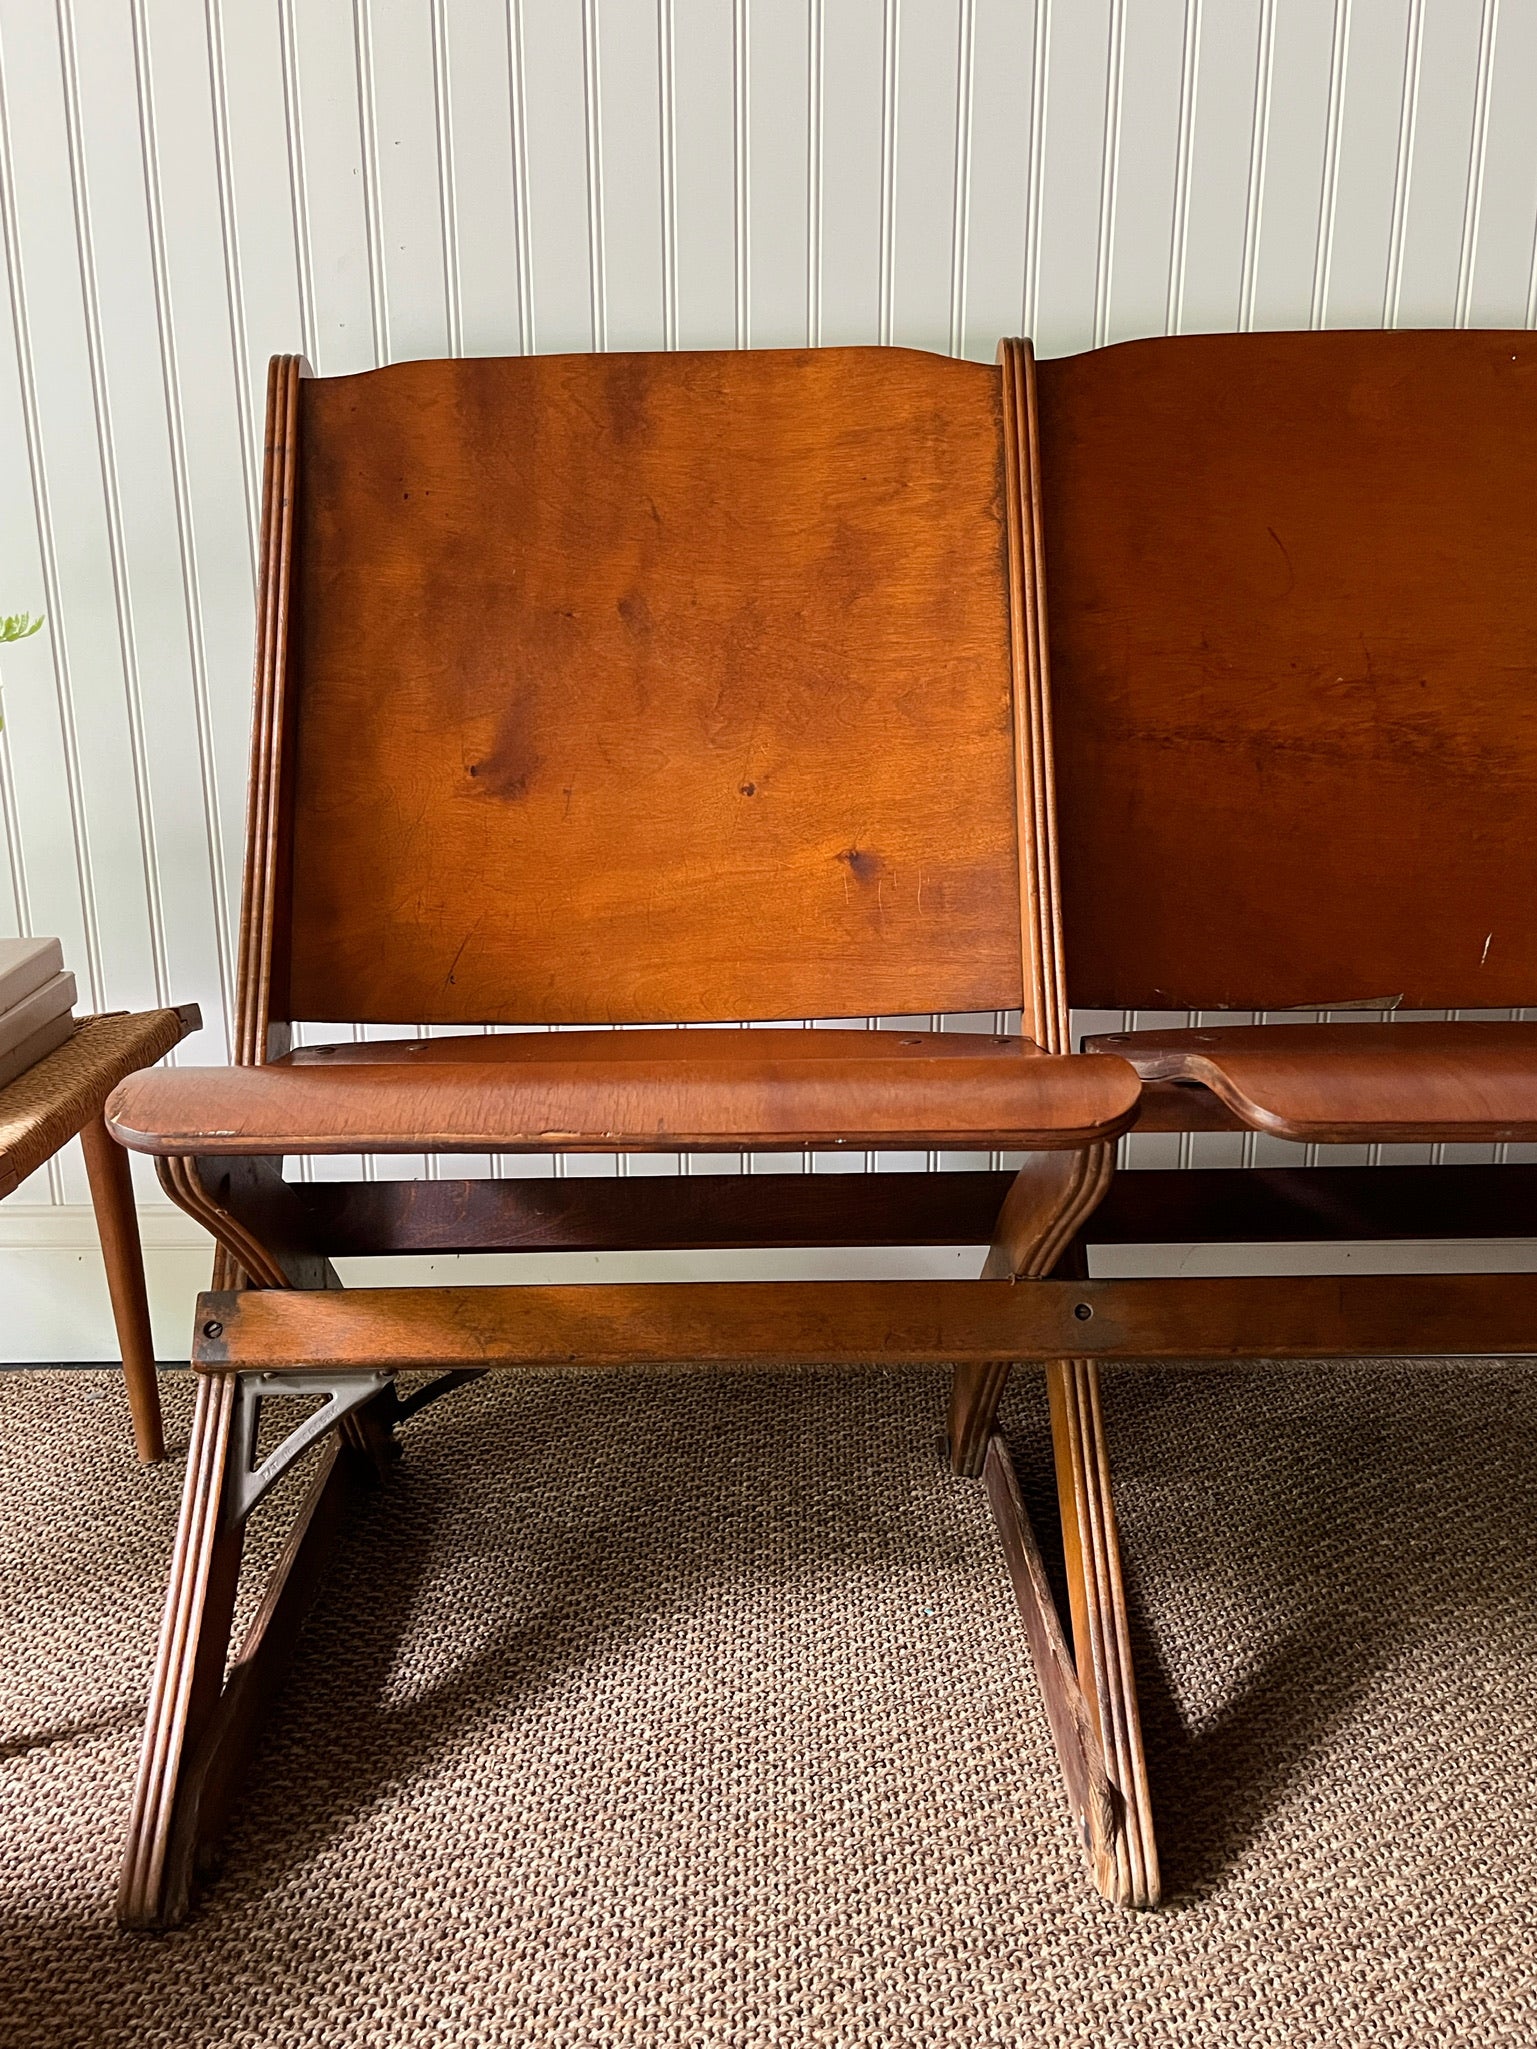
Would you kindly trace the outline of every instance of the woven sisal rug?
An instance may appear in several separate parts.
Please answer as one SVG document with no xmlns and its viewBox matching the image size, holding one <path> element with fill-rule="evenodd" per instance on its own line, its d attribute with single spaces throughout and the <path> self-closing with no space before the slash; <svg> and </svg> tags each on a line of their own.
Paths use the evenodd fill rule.
<svg viewBox="0 0 1537 2049">
<path fill-rule="evenodd" d="M 5 2048 L 345 2045 L 1010 2045 L 1533 2044 L 1537 2031 L 1537 1379 L 1523 1369 L 1354 1367 L 1109 1375 L 1107 1411 L 1140 1635 L 1140 1672 L 1170 1905 L 1140 1919 L 1104 1907 L 1081 1870 L 980 1488 L 948 1479 L 939 1458 L 944 1377 L 924 1372 L 731 1380 L 487 1381 L 426 1413 L 331 1579 L 214 1888 L 188 1928 L 163 1938 L 119 1936 L 110 1908 L 180 1473 L 136 1469 L 116 1380 L 100 1373 L 0 1373 L 0 2033 Z M 1047 1482 L 1043 1409 L 1028 1381 L 1011 1399 L 1009 1428 L 1033 1499 Z M 186 1378 L 166 1380 L 171 1441 L 186 1441 Z"/>
</svg>

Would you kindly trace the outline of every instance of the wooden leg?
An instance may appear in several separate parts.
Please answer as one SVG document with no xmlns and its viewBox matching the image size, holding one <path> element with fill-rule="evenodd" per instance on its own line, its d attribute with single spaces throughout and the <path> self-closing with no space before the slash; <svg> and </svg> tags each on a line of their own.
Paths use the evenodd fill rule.
<svg viewBox="0 0 1537 2049">
<path fill-rule="evenodd" d="M 1027 1279 L 1049 1275 L 1072 1242 L 1076 1231 L 1102 1200 L 1114 1173 L 1114 1146 L 1094 1145 L 1072 1153 L 1040 1153 L 1028 1156 L 1009 1189 L 995 1224 L 993 1242 L 982 1273 L 984 1279 Z M 968 1477 L 980 1474 L 1010 1370 L 1008 1363 L 959 1365 L 953 1372 L 948 1431 L 952 1471 Z"/>
<path fill-rule="evenodd" d="M 168 1896 L 166 1865 L 184 1763 L 206 1728 L 222 1687 L 240 1561 L 241 1527 L 224 1514 L 236 1390 L 235 1375 L 199 1377 L 181 1511 L 118 1896 L 118 1919 L 129 1928 L 165 1925 L 181 1917 L 187 1901 Z"/>
<path fill-rule="evenodd" d="M 197 1881 L 211 1866 L 215 1846 L 329 1560 L 355 1490 L 372 1483 L 392 1451 L 393 1387 L 348 1412 L 328 1443 L 255 1616 L 225 1679 L 250 1474 L 241 1471 L 250 1446 L 242 1442 L 240 1375 L 200 1375 L 186 1482 L 118 1899 L 118 1919 L 129 1928 L 164 1928 L 185 1919 Z"/>
<path fill-rule="evenodd" d="M 1125 1823 L 1116 1841 L 1114 1881 L 1099 1888 L 1117 1902 L 1142 1909 L 1159 1903 L 1160 1882 L 1133 1667 L 1117 1529 L 1099 1397 L 1098 1367 L 1092 1360 L 1072 1360 L 1048 1365 L 1047 1378 L 1076 1670 L 1110 1778 L 1125 1803 Z"/>
<path fill-rule="evenodd" d="M 1011 1369 L 1008 1363 L 988 1362 L 964 1364 L 953 1369 L 949 1409 L 948 1440 L 952 1471 L 961 1476 L 974 1477 L 982 1473 L 999 1406 Z"/>
<path fill-rule="evenodd" d="M 1033 1657 L 1069 1801 L 1099 1891 L 1116 1903 L 1127 1904 L 1126 1875 L 1120 1840 L 1124 1831 L 1125 1802 L 1109 1777 L 1098 1727 L 1079 1682 L 1004 1439 L 996 1433 L 987 1443 L 984 1466 L 986 1489 Z"/>
<path fill-rule="evenodd" d="M 142 1462 L 160 1461 L 165 1451 L 139 1231 L 127 1153 L 112 1140 L 99 1116 L 86 1125 L 80 1134 L 104 1259 L 137 1449 Z"/>
<path fill-rule="evenodd" d="M 1160 1898 L 1160 1883 L 1132 1662 L 1117 1530 L 1101 1414 L 1097 1364 L 1083 1359 L 1051 1362 L 1046 1369 L 1072 1628 L 1072 1661 L 994 1420 L 1011 1369 L 1000 1364 L 964 1365 L 953 1373 L 949 1432 L 952 1466 L 960 1474 L 984 1473 L 1050 1716 L 1071 1804 L 1079 1820 L 1099 1891 L 1117 1904 L 1151 1908 Z M 1037 1155 L 1027 1160 L 1004 1202 L 984 1276 L 1015 1279 L 1023 1286 L 1066 1265 L 1086 1274 L 1086 1256 L 1075 1236 L 1106 1193 L 1113 1171 L 1114 1149 L 1103 1145 L 1076 1155 Z"/>
<path fill-rule="evenodd" d="M 231 1665 L 227 1683 L 205 1723 L 197 1746 L 187 1752 L 168 1835 L 162 1896 L 153 1925 L 171 1926 L 185 1918 L 198 1882 L 210 1873 L 232 1806 L 246 1778 L 251 1757 L 294 1654 L 300 1629 L 317 1595 L 349 1508 L 367 1477 L 362 1458 L 339 1437 L 327 1445 L 261 1603 Z"/>
</svg>

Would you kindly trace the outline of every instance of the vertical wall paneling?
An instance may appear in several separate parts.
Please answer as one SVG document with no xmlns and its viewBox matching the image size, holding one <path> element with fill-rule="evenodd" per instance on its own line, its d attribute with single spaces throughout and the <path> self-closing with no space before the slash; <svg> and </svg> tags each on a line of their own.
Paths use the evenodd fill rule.
<svg viewBox="0 0 1537 2049">
<path fill-rule="evenodd" d="M 746 0 L 741 10 L 745 61 L 740 74 L 746 97 L 741 131 L 745 148 L 745 246 L 748 253 L 746 323 L 748 338 L 754 347 L 800 347 L 809 341 L 811 320 L 813 127 L 812 16 L 808 8 L 781 0 Z"/>
<path fill-rule="evenodd" d="M 1266 88 L 1262 95 L 1263 149 L 1257 152 L 1257 193 L 1253 221 L 1245 325 L 1261 329 L 1308 326 L 1311 322 L 1320 258 L 1336 40 L 1336 19 L 1342 15 L 1340 0 L 1287 0 L 1271 9 Z M 1276 76 L 1297 81 L 1294 88 L 1277 93 Z"/>
<path fill-rule="evenodd" d="M 1527 0 L 553 0 L 0 0 L 0 476 L 0 605 L 47 612 L 44 634 L 3 652 L 1 928 L 59 932 L 91 1005 L 198 1000 L 208 1028 L 186 1057 L 218 1060 L 226 1051 L 243 816 L 266 359 L 298 347 L 323 376 L 438 353 L 897 342 L 990 360 L 999 335 L 1027 331 L 1044 355 L 1158 332 L 1253 327 L 1537 324 L 1537 4 Z M 87 1191 L 71 1155 L 0 1210 L 0 1258 L 55 1257 Z M 1184 1149 L 1196 1163 L 1282 1153 L 1217 1136 Z"/>
<path fill-rule="evenodd" d="M 1425 4 L 1403 229 L 1403 250 L 1394 325 L 1452 325 L 1455 321 L 1467 219 L 1476 180 L 1475 142 L 1480 104 L 1479 58 L 1488 19 L 1488 6 L 1465 0 L 1455 6 Z"/>
<path fill-rule="evenodd" d="M 819 340 L 827 345 L 873 341 L 879 338 L 883 276 L 883 202 L 886 16 L 884 0 L 826 0 L 822 18 L 822 82 Z"/>
<path fill-rule="evenodd" d="M 659 350 L 666 342 L 662 285 L 663 217 L 660 51 L 655 0 L 603 0 L 590 9 L 597 59 L 594 133 L 601 137 L 601 149 L 589 158 L 598 183 L 605 328 L 609 348 Z"/>
<path fill-rule="evenodd" d="M 370 231 L 372 172 L 365 164 L 354 8 L 310 7 L 295 2 L 286 15 L 291 90 L 292 176 L 296 181 L 298 228 L 303 244 L 299 270 L 310 301 L 310 359 L 318 374 L 347 374 L 387 360 Z"/>
<path fill-rule="evenodd" d="M 890 182 L 887 223 L 889 339 L 899 344 L 945 352 L 960 321 L 957 300 L 957 234 L 964 169 L 958 177 L 960 135 L 966 116 L 963 67 L 971 10 L 962 0 L 930 0 L 928 5 L 891 6 L 891 89 L 887 111 Z"/>
<path fill-rule="evenodd" d="M 591 264 L 583 10 L 578 5 L 551 7 L 523 2 L 518 15 L 522 32 L 522 87 L 525 111 L 531 288 L 535 345 L 543 352 L 592 348 L 593 284 Z"/>
<path fill-rule="evenodd" d="M 673 203 L 677 273 L 677 343 L 685 349 L 738 346 L 737 86 L 735 9 L 721 0 L 670 0 L 672 35 Z"/>
<path fill-rule="evenodd" d="M 965 216 L 962 255 L 963 303 L 959 354 L 992 361 L 998 339 L 1026 331 L 1024 308 L 1027 230 L 1036 129 L 1035 8 L 1009 0 L 972 0 Z"/>
<path fill-rule="evenodd" d="M 1046 53 L 1048 78 L 1043 117 L 1036 257 L 1034 339 L 1043 354 L 1065 353 L 1093 345 L 1097 297 L 1102 275 L 1102 236 L 1108 232 L 1105 210 L 1111 83 L 1115 46 L 1115 0 L 1080 0 L 1070 7 L 1059 2 L 1048 14 Z"/>
<path fill-rule="evenodd" d="M 442 130 L 447 105 L 442 90 L 442 37 L 438 32 L 438 10 L 430 4 L 395 5 L 373 0 L 356 0 L 360 127 L 364 140 L 362 183 L 383 358 L 392 361 L 452 353 L 460 325 L 453 287 L 453 239 L 447 214 L 451 188 L 444 174 L 448 139 Z"/>
<path fill-rule="evenodd" d="M 1187 207 L 1194 72 L 1194 29 L 1199 14 L 1189 0 L 1133 0 L 1116 20 L 1109 90 L 1115 109 L 1107 121 L 1106 150 L 1111 160 L 1102 203 L 1102 262 L 1097 324 L 1102 341 L 1113 341 L 1162 333 L 1174 324 L 1176 254 L 1184 232 L 1182 207 Z"/>
<path fill-rule="evenodd" d="M 1259 118 L 1267 77 L 1264 0 L 1207 0 L 1196 28 L 1192 61 L 1196 75 L 1188 142 L 1190 169 L 1183 227 L 1183 262 L 1178 282 L 1180 331 L 1230 330 L 1240 324 L 1249 221 L 1257 200 L 1253 170 L 1261 124 Z"/>
<path fill-rule="evenodd" d="M 526 232 L 522 220 L 521 113 L 517 92 L 518 56 L 515 10 L 484 0 L 434 0 L 436 82 L 451 343 L 466 354 L 522 353 L 526 346 Z"/>
<path fill-rule="evenodd" d="M 1537 97 L 1537 6 L 1519 4 L 1501 6 L 1490 40 L 1480 200 L 1466 307 L 1467 324 L 1475 326 L 1532 325 L 1537 319 L 1537 306 L 1532 299 L 1534 249 L 1537 245 L 1537 151 L 1531 144 Z"/>
<path fill-rule="evenodd" d="M 1388 283 L 1403 112 L 1402 84 L 1409 42 L 1410 0 L 1382 0 L 1382 4 L 1352 7 L 1339 97 L 1329 256 L 1319 325 L 1331 327 L 1372 327 L 1382 323 Z"/>
</svg>

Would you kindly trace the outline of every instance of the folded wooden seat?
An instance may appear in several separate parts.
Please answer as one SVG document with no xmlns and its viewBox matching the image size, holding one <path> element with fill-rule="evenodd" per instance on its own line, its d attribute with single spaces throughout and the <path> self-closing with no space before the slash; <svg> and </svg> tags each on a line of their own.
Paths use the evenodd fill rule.
<svg viewBox="0 0 1537 2049">
<path fill-rule="evenodd" d="M 1457 1022 L 1256 1025 L 1152 1030 L 1090 1035 L 1082 1043 L 1094 1053 L 1119 1055 L 1147 1082 L 1184 1082 L 1211 1091 L 1244 1127 L 1300 1142 L 1346 1143 L 1481 1142 L 1502 1144 L 1537 1141 L 1537 1022 L 1466 1020 Z"/>
<path fill-rule="evenodd" d="M 196 1312 L 196 1421 L 118 1907 L 134 1927 L 179 1920 L 210 1860 L 351 1488 L 384 1473 L 399 1423 L 476 1371 L 908 1363 L 952 1365 L 951 1462 L 986 1480 L 1073 1812 L 1099 1889 L 1123 1905 L 1154 1905 L 1161 1888 L 1098 1381 L 1098 1360 L 1533 1350 L 1537 1278 L 1111 1281 L 1089 1273 L 1096 1215 L 1112 1216 L 1116 1141 L 1128 1128 L 1281 1130 L 1325 1140 L 1532 1135 L 1532 1027 L 1462 1024 L 1114 1035 L 1071 1053 L 1068 1007 L 1257 1010 L 1391 993 L 1413 1008 L 1519 1004 L 1537 982 L 1525 852 L 1495 851 L 1481 775 L 1528 821 L 1536 782 L 1534 600 L 1515 570 L 1533 543 L 1537 411 L 1496 361 L 1529 338 L 1304 336 L 1133 345 L 1038 370 L 1025 343 L 1005 343 L 996 368 L 889 349 L 417 363 L 325 381 L 278 357 L 271 378 L 236 1065 L 138 1075 L 115 1092 L 109 1121 L 219 1243 L 215 1282 Z M 991 1242 L 978 1280 L 342 1290 L 333 1255 L 594 1246 L 975 1243 Z M 541 1183 L 491 1175 L 483 1155 L 837 1151 L 986 1154 L 973 1171 L 728 1177 Z M 995 1416 L 1013 1363 L 1046 1371 L 1071 1625 L 1060 1621 Z M 226 1664 L 244 1524 L 278 1476 L 324 1439 L 308 1498 L 244 1643 Z M 477 1156 L 465 1180 L 296 1183 L 283 1161 L 358 1152 Z M 261 1407 L 301 1393 L 321 1404 L 259 1458 Z M 1455 479 L 1483 462 L 1487 501 Z M 402 1396 L 397 1373 L 440 1375 Z"/>
</svg>

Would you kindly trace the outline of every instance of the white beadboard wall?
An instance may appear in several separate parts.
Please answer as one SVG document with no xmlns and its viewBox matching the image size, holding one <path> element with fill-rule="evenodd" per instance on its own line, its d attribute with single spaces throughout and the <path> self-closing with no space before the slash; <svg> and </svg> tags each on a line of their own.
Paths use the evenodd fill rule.
<svg viewBox="0 0 1537 2049">
<path fill-rule="evenodd" d="M 198 1000 L 208 1022 L 190 1057 L 222 1060 L 228 1047 L 243 811 L 263 385 L 268 354 L 299 347 L 321 374 L 446 354 L 889 341 L 989 359 L 1000 334 L 1026 331 L 1048 355 L 1154 333 L 1203 329 L 1537 324 L 1537 0 L 0 0 L 0 219 L 8 283 L 0 318 L 0 606 L 47 611 L 44 634 L 5 652 L 0 794 L 5 834 L 2 929 L 60 934 L 92 1008 Z M 114 1351 L 75 1149 L 0 1207 L 0 1287 L 8 1358 L 104 1358 Z M 199 1235 L 144 1182 L 147 1249 L 162 1354 L 184 1357 L 192 1291 L 207 1270 Z"/>
</svg>

